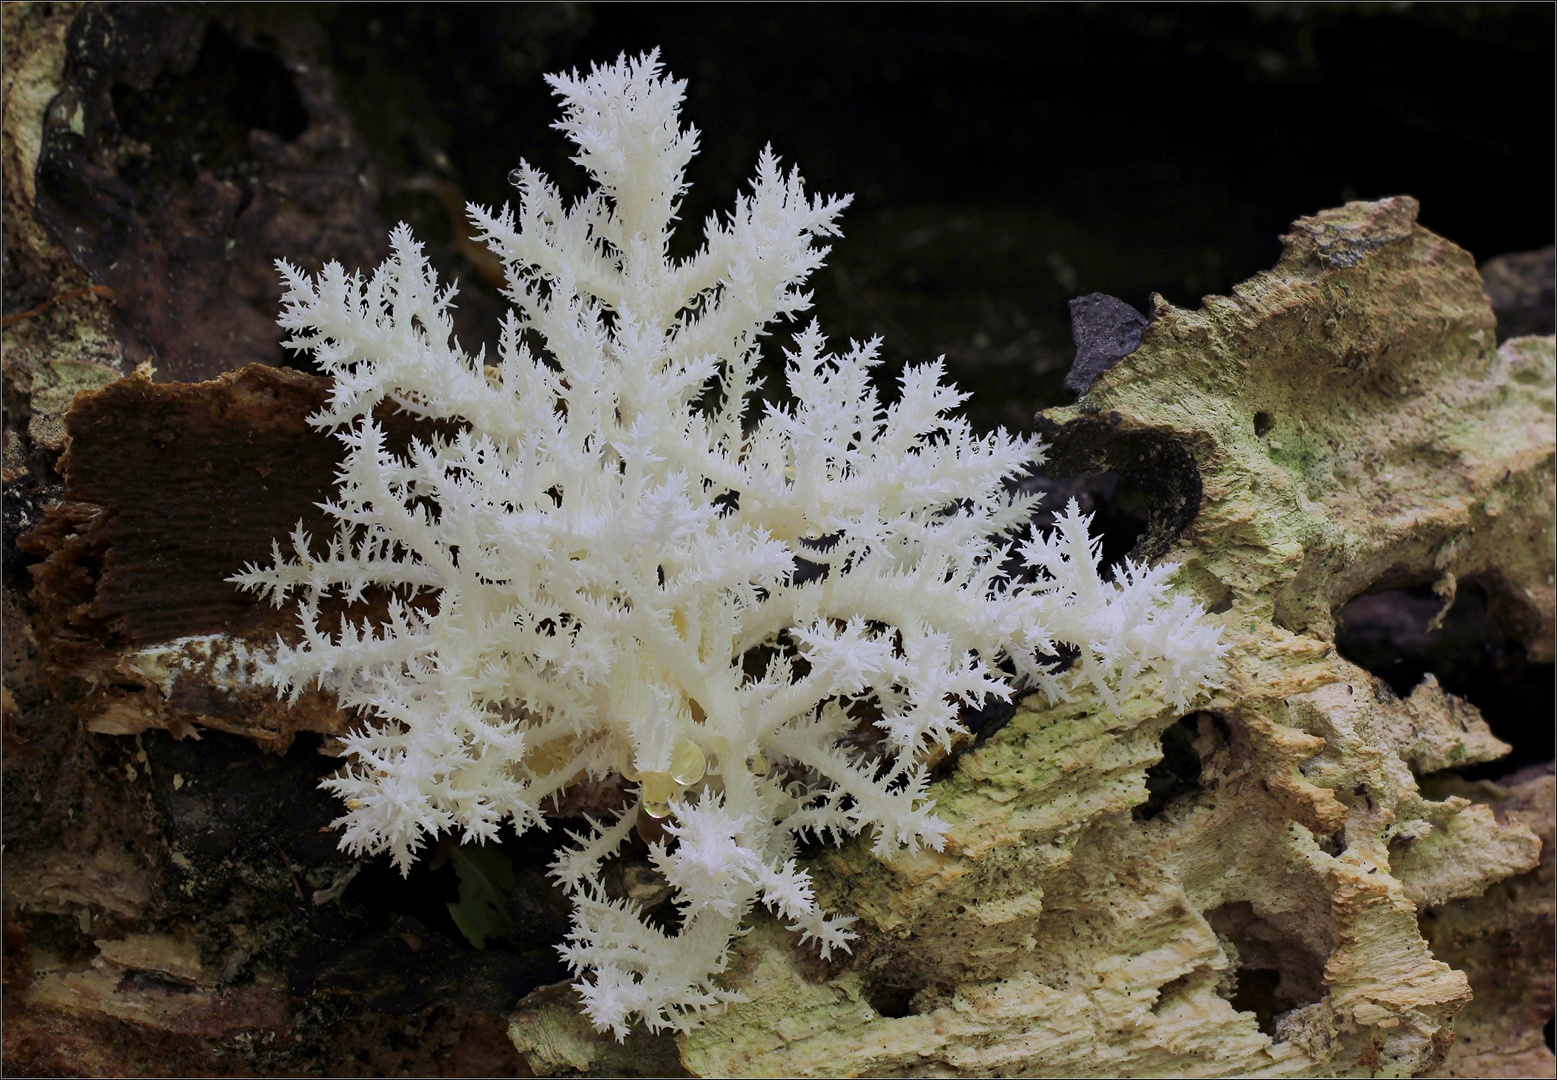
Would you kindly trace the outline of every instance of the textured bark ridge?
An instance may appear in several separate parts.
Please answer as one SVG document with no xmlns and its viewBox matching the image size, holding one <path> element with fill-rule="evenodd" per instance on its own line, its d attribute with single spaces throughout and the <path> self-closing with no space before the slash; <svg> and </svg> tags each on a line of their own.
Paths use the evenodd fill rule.
<svg viewBox="0 0 1557 1080">
<path fill-rule="evenodd" d="M 1430 952 L 1424 926 L 1449 957 L 1486 951 L 1466 929 L 1493 883 L 1534 881 L 1543 843 L 1527 824 L 1550 799 L 1550 773 L 1536 772 L 1512 789 L 1432 775 L 1506 754 L 1475 708 L 1426 677 L 1405 700 L 1335 650 L 1335 612 L 1365 591 L 1431 584 L 1447 608 L 1466 581 L 1485 589 L 1500 623 L 1536 661 L 1549 661 L 1553 626 L 1553 339 L 1496 340 L 1494 319 L 1470 255 L 1417 225 L 1415 200 L 1352 204 L 1295 222 L 1279 265 L 1192 312 L 1158 301 L 1137 350 L 1097 378 L 1078 403 L 1040 417 L 1060 467 L 1152 476 L 1150 526 L 1140 546 L 1181 564 L 1180 580 L 1214 611 L 1232 648 L 1226 688 L 1188 717 L 1160 709 L 1144 691 L 1114 715 L 1086 695 L 1049 708 L 1034 700 L 965 755 L 932 793 L 951 828 L 946 850 L 880 862 L 857 844 L 823 853 L 813 866 L 826 905 L 860 916 L 861 942 L 846 964 L 825 969 L 767 923 L 741 941 L 728 982 L 750 998 L 676 1043 L 682 1066 L 698 1075 L 1405 1075 L 1468 1066 L 1479 1076 L 1552 1068 L 1533 1010 L 1531 1034 L 1503 1038 L 1514 1058 L 1451 1059 L 1455 1017 L 1474 996 L 1467 976 Z M 509 1032 L 537 1074 L 610 1069 L 613 1052 L 581 1026 L 569 995 L 544 992 L 522 1003 Z M 1541 979 L 1532 958 L 1512 978 Z"/>
</svg>

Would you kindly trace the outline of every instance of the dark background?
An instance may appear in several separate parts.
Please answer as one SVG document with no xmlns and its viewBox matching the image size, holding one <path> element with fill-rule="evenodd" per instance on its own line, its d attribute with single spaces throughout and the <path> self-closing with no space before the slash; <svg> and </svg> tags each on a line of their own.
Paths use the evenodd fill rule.
<svg viewBox="0 0 1557 1080">
<path fill-rule="evenodd" d="M 882 335 L 890 363 L 947 356 L 980 424 L 1027 427 L 1035 407 L 1070 400 L 1059 384 L 1072 356 L 1066 299 L 1099 290 L 1142 306 L 1152 290 L 1190 307 L 1273 264 L 1290 220 L 1353 199 L 1408 193 L 1422 201 L 1422 224 L 1468 248 L 1479 261 L 1553 241 L 1553 6 L 1544 4 L 1269 4 L 1210 5 L 615 5 L 534 7 L 345 5 L 320 13 L 342 97 L 386 178 L 432 173 L 456 180 L 468 198 L 489 205 L 510 195 L 505 176 L 524 157 L 576 194 L 585 185 L 553 123 L 557 106 L 539 73 L 586 66 L 658 47 L 669 71 L 690 83 L 684 115 L 702 134 L 684 214 L 689 250 L 707 213 L 729 208 L 767 141 L 821 193 L 853 193 L 842 238 L 816 284 L 818 315 L 833 337 Z M 447 241 L 450 227 L 435 199 L 386 187 L 382 215 L 410 220 L 422 235 Z"/>
</svg>

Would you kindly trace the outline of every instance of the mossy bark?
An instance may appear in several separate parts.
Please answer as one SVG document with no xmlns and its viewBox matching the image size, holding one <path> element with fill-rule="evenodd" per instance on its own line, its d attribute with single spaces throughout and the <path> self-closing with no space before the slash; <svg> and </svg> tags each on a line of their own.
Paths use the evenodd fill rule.
<svg viewBox="0 0 1557 1080">
<path fill-rule="evenodd" d="M 1348 205 L 1295 223 L 1278 266 L 1192 312 L 1158 302 L 1139 348 L 1098 378 L 1078 404 L 1040 417 L 1058 458 L 1076 468 L 1131 470 L 1137 456 L 1179 463 L 1156 489 L 1144 546 L 1179 564 L 1178 583 L 1208 605 L 1231 647 L 1226 684 L 1187 718 L 1158 704 L 1147 681 L 1115 712 L 1086 694 L 1054 706 L 1031 698 L 1004 727 L 963 757 L 931 794 L 951 827 L 945 850 L 881 861 L 856 842 L 814 861 L 819 898 L 857 917 L 861 938 L 847 963 L 828 969 L 765 920 L 742 944 L 727 981 L 750 999 L 677 1040 L 685 1068 L 698 1075 L 1409 1075 L 1440 1065 L 1454 1039 L 1454 1017 L 1473 998 L 1467 975 L 1433 956 L 1418 919 L 1536 868 L 1543 844 L 1524 821 L 1442 787 L 1433 775 L 1507 752 L 1471 705 L 1446 693 L 1430 675 L 1405 700 L 1335 650 L 1335 613 L 1358 593 L 1404 584 L 1437 583 L 1447 606 L 1459 581 L 1480 581 L 1532 658 L 1550 658 L 1553 606 L 1553 339 L 1525 338 L 1497 347 L 1494 319 L 1469 255 L 1417 225 L 1414 199 Z M 576 1045 L 566 1063 L 551 1056 L 545 1024 L 566 1022 L 567 1002 L 548 997 L 521 1008 L 510 1032 L 538 1072 L 592 1067 Z M 1146 777 L 1175 727 L 1192 744 L 1195 766 L 1152 802 Z"/>
</svg>

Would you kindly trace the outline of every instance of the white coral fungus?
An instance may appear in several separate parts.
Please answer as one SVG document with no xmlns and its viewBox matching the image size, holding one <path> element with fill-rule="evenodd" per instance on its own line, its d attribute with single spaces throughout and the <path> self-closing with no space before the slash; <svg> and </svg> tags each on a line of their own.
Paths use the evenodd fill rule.
<svg viewBox="0 0 1557 1080">
<path fill-rule="evenodd" d="M 703 249 L 680 261 L 667 253 L 696 131 L 678 126 L 683 90 L 650 55 L 550 80 L 594 190 L 571 205 L 531 166 L 517 169 L 518 209 L 468 209 L 482 239 L 507 268 L 509 301 L 495 364 L 463 352 L 451 333 L 450 302 L 405 226 L 395 229 L 390 258 L 367 278 L 329 263 L 316 278 L 283 263 L 286 341 L 334 377 L 332 400 L 311 422 L 338 433 L 347 450 L 330 512 L 339 527 L 322 555 L 299 530 L 269 568 L 249 567 L 231 580 L 280 602 L 300 597 L 301 644 L 280 646 L 262 671 L 284 693 L 320 684 L 366 719 L 346 740 L 352 766 L 325 784 L 345 800 L 343 848 L 390 855 L 403 871 L 428 837 L 458 829 L 468 841 L 541 825 L 540 804 L 574 782 L 620 774 L 636 787 L 635 804 L 615 822 L 596 824 L 553 867 L 576 908 L 565 953 L 593 1024 L 622 1037 L 635 1015 L 653 1029 L 690 1027 L 701 1010 L 736 997 L 717 983 L 733 937 L 759 901 L 826 952 L 848 947 L 850 918 L 823 912 L 795 855 L 799 837 L 869 835 L 878 855 L 941 845 L 945 826 L 932 812 L 924 752 L 954 738 L 961 707 L 1008 696 L 1015 682 L 1057 695 L 1083 679 L 1110 697 L 1154 668 L 1154 685 L 1182 706 L 1213 674 L 1223 649 L 1193 603 L 1167 597 L 1168 567 L 1131 567 L 1108 581 L 1073 503 L 1050 536 L 1019 540 L 1034 505 L 1007 484 L 1041 459 L 1036 439 L 972 433 L 940 362 L 908 369 L 892 405 L 872 388 L 876 341 L 831 354 L 814 322 L 799 332 L 787 357 L 793 405 L 751 414 L 760 339 L 769 325 L 809 307 L 803 283 L 821 264 L 847 199 L 807 197 L 800 177 L 764 150 L 751 191 L 728 217 L 707 221 Z M 648 922 L 633 902 L 607 895 L 600 871 L 645 814 L 665 822 L 650 856 L 671 887 L 682 917 L 674 934 Z M 387 620 L 322 627 L 319 605 L 329 593 L 354 601 L 372 586 L 391 592 Z M 374 409 L 384 403 L 434 423 L 402 453 L 391 448 Z M 1015 556 L 1038 570 L 1034 584 L 1011 584 L 1002 570 Z M 1080 652 L 1061 674 L 1052 659 L 1063 646 Z"/>
</svg>

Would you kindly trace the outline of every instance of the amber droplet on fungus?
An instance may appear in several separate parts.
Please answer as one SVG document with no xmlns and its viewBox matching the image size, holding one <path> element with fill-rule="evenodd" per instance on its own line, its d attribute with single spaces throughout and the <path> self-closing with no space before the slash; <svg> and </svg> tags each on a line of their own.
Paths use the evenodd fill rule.
<svg viewBox="0 0 1557 1080">
<path fill-rule="evenodd" d="M 669 773 L 651 771 L 643 773 L 640 783 L 640 793 L 643 808 L 651 817 L 663 818 L 669 815 L 670 811 L 669 801 L 680 789 Z"/>
<path fill-rule="evenodd" d="M 678 741 L 672 756 L 671 767 L 671 775 L 677 784 L 686 787 L 698 783 L 706 773 L 706 758 L 701 748 L 692 740 L 682 736 Z"/>
</svg>

